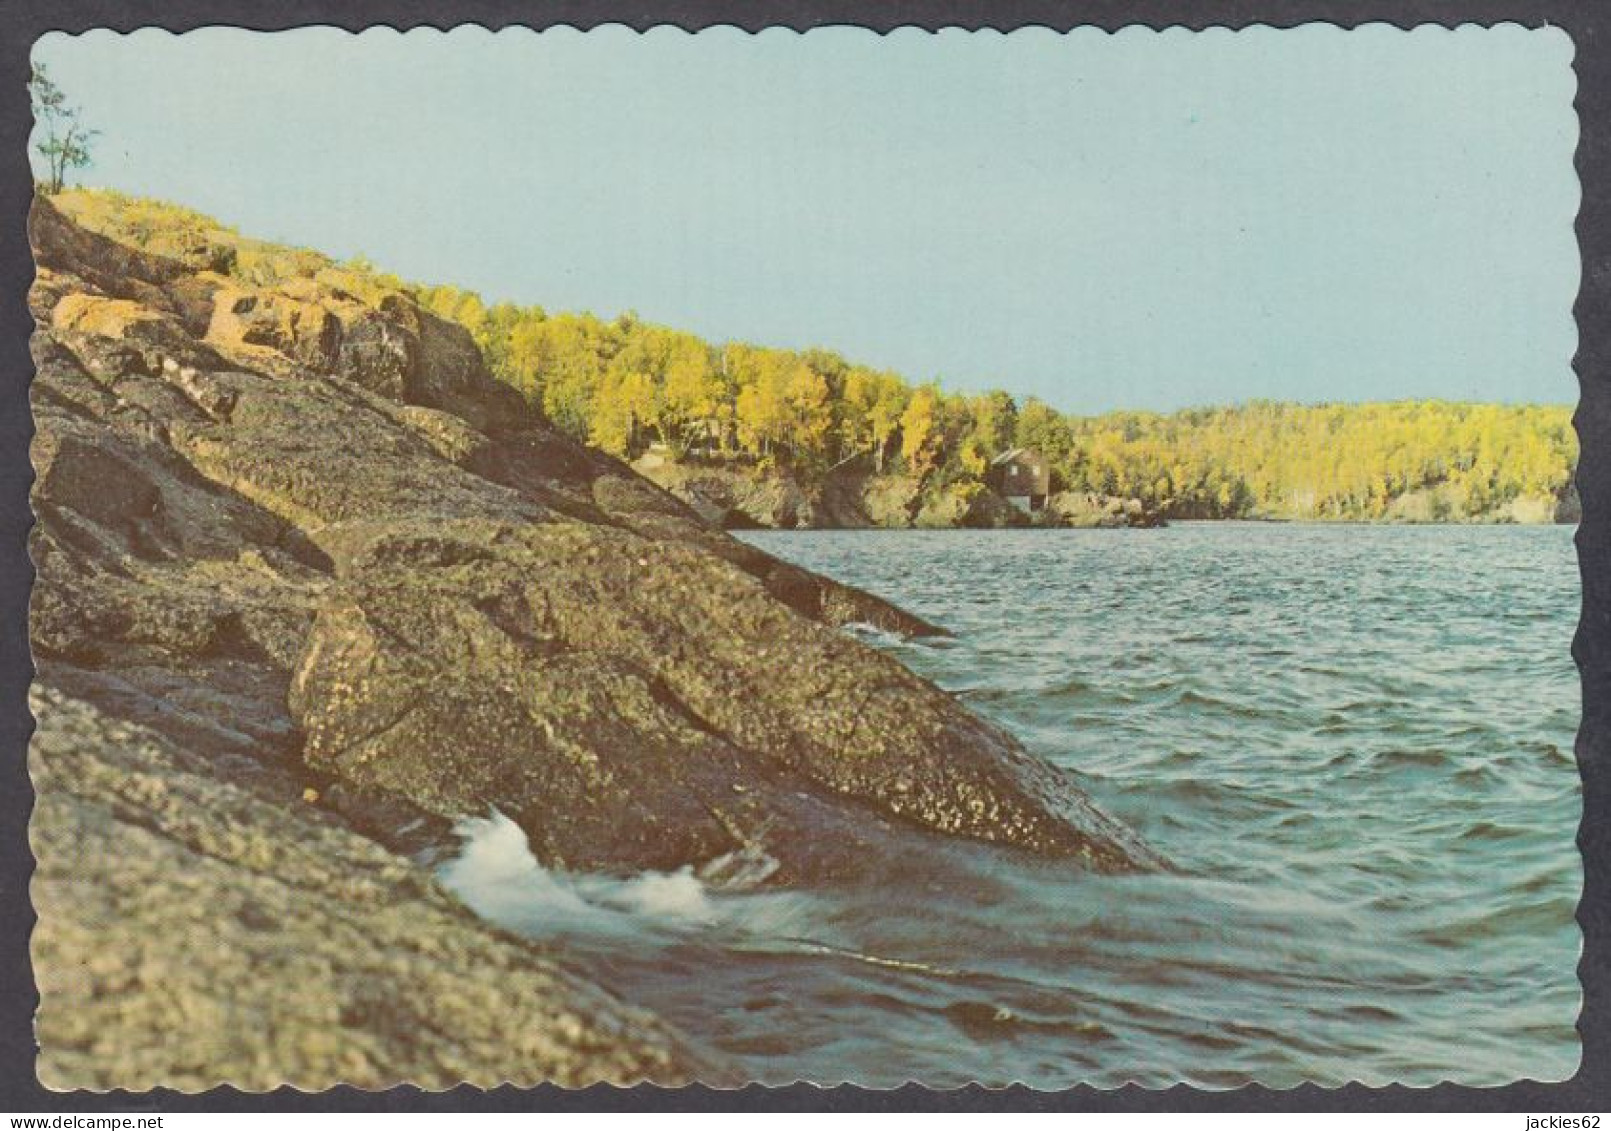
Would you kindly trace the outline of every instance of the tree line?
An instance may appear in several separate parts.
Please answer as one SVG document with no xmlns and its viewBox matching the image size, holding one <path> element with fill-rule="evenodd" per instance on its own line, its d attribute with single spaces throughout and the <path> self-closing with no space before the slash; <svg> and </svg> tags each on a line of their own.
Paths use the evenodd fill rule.
<svg viewBox="0 0 1611 1131">
<path fill-rule="evenodd" d="M 1015 445 L 1037 449 L 1052 463 L 1053 488 L 1136 499 L 1177 518 L 1275 517 L 1380 518 L 1403 496 L 1433 491 L 1434 518 L 1483 514 L 1519 498 L 1556 498 L 1565 491 L 1576 462 L 1576 438 L 1565 406 L 1466 404 L 1437 401 L 1307 405 L 1271 402 L 1165 413 L 1119 412 L 1089 417 L 1065 415 L 1033 396 L 1021 402 L 1005 391 L 963 394 L 853 363 L 828 349 L 786 350 L 741 343 L 711 343 L 689 333 L 647 323 L 629 313 L 613 319 L 503 304 L 485 306 L 477 295 L 450 286 L 415 289 L 425 306 L 470 328 L 496 375 L 518 389 L 556 425 L 579 438 L 628 459 L 659 443 L 680 459 L 734 459 L 781 466 L 810 479 L 853 461 L 862 470 L 910 474 L 936 488 L 984 480 L 991 457 Z"/>
<path fill-rule="evenodd" d="M 736 342 L 715 343 L 626 314 L 610 319 L 505 303 L 490 304 L 457 286 L 414 286 L 359 259 L 340 265 L 317 253 L 248 239 L 189 209 L 102 190 L 71 190 L 58 200 L 79 221 L 119 239 L 263 286 L 291 277 L 339 275 L 340 285 L 378 302 L 389 291 L 407 292 L 432 311 L 468 328 L 493 371 L 562 431 L 628 459 L 659 443 L 678 459 L 725 461 L 817 480 L 833 471 L 913 475 L 928 493 L 958 488 L 965 494 L 985 481 L 990 459 L 1011 446 L 1035 448 L 1050 460 L 1053 490 L 1134 498 L 1170 517 L 1216 518 L 1261 516 L 1370 519 L 1388 516 L 1407 499 L 1424 505 L 1414 518 L 1459 518 L 1493 512 L 1520 498 L 1551 500 L 1566 491 L 1578 454 L 1569 408 L 1419 401 L 1314 405 L 1268 402 L 1167 413 L 1117 412 L 1096 416 L 1066 416 L 1037 398 L 1018 399 L 1003 390 L 966 394 L 855 363 L 825 349 L 787 350 Z"/>
</svg>

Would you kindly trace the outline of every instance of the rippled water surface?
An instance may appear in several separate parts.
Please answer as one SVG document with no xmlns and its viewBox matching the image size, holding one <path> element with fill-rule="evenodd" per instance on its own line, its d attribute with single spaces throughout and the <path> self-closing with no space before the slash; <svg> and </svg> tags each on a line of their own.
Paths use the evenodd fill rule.
<svg viewBox="0 0 1611 1131">
<path fill-rule="evenodd" d="M 651 1007 L 766 1082 L 954 1083 L 1267 1085 L 1563 1079 L 1578 1066 L 1578 777 L 1571 753 L 1580 695 L 1569 648 L 1580 597 L 1570 529 L 1178 524 L 1160 531 L 763 533 L 746 536 L 775 554 L 887 597 L 957 633 L 942 643 L 875 641 L 1079 777 L 1092 795 L 1180 866 L 1181 874 L 1110 878 L 968 846 L 937 846 L 935 861 L 891 861 L 882 881 L 846 890 L 710 893 L 691 876 L 556 877 L 537 870 L 512 824 L 485 821 L 444 878 L 486 916 L 563 944 L 570 961 L 629 999 Z"/>
</svg>

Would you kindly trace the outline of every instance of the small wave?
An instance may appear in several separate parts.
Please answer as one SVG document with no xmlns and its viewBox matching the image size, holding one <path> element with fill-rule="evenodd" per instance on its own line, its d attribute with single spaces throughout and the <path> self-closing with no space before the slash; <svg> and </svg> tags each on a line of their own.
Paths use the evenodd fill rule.
<svg viewBox="0 0 1611 1131">
<path fill-rule="evenodd" d="M 1013 1040 L 1021 1036 L 1043 1039 L 1059 1035 L 1082 1043 L 1114 1040 L 1117 1034 L 1098 1021 L 1035 1017 L 1020 1013 L 1009 1006 L 991 1001 L 961 1000 L 942 1007 L 938 1012 L 970 1039 L 983 1042 Z"/>
<path fill-rule="evenodd" d="M 908 643 L 911 638 L 901 633 L 890 631 L 870 622 L 846 622 L 840 627 L 845 633 L 873 646 L 887 649 L 896 648 Z"/>
<path fill-rule="evenodd" d="M 1369 1003 L 1358 1003 L 1343 1006 L 1338 1013 L 1345 1018 L 1377 1024 L 1390 1024 L 1399 1023 L 1404 1020 L 1404 1013 L 1385 1005 Z"/>
<path fill-rule="evenodd" d="M 1473 765 L 1463 767 L 1454 773 L 1452 779 L 1455 783 L 1465 788 L 1472 788 L 1482 786 L 1490 786 L 1502 780 L 1499 774 L 1487 765 Z"/>
<path fill-rule="evenodd" d="M 1256 706 L 1226 698 L 1188 687 L 1181 690 L 1174 700 L 1174 705 L 1221 712 L 1240 719 L 1260 719 L 1266 717 L 1269 712 Z"/>
<path fill-rule="evenodd" d="M 1501 824 L 1497 822 L 1482 820 L 1471 825 L 1460 834 L 1458 839 L 1467 840 L 1497 840 L 1528 839 L 1535 835 L 1535 830 L 1531 827 Z"/>
<path fill-rule="evenodd" d="M 1479 941 L 1537 936 L 1546 932 L 1571 930 L 1578 902 L 1575 896 L 1562 894 L 1541 897 L 1528 902 L 1513 902 L 1505 906 L 1436 924 L 1414 933 L 1417 939 L 1443 949 L 1464 949 Z"/>
<path fill-rule="evenodd" d="M 886 969 L 927 974 L 942 977 L 958 977 L 962 973 L 956 969 L 915 960 L 906 960 L 824 943 L 813 939 L 798 937 L 786 940 L 806 952 L 846 959 Z"/>
<path fill-rule="evenodd" d="M 700 866 L 697 872 L 699 880 L 714 888 L 729 890 L 745 890 L 758 887 L 775 874 L 781 865 L 777 860 L 757 847 L 747 846 L 741 849 L 724 854 Z"/>
<path fill-rule="evenodd" d="M 1368 765 L 1373 769 L 1378 768 L 1390 771 L 1415 769 L 1436 768 L 1446 766 L 1450 760 L 1449 754 L 1440 748 L 1417 748 L 1411 749 L 1397 748 L 1384 750 L 1373 754 L 1368 760 Z"/>
</svg>

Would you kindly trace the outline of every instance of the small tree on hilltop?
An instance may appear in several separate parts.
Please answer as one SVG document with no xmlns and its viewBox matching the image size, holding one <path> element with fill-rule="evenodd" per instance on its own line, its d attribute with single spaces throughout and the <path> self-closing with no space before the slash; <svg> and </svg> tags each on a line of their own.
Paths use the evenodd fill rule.
<svg viewBox="0 0 1611 1131">
<path fill-rule="evenodd" d="M 48 176 L 43 189 L 48 194 L 57 194 L 64 188 L 66 175 L 69 170 L 86 167 L 91 161 L 90 144 L 99 132 L 85 127 L 80 118 L 81 109 L 68 103 L 64 94 L 49 77 L 42 63 L 31 66 L 29 85 L 33 115 L 44 136 L 35 146 L 36 151 L 47 160 Z"/>
</svg>

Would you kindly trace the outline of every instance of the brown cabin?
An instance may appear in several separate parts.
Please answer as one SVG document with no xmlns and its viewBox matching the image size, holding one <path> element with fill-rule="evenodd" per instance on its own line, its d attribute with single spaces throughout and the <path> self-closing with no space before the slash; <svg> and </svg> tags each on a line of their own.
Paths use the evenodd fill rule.
<svg viewBox="0 0 1611 1131">
<path fill-rule="evenodd" d="M 1050 462 L 1040 453 L 1031 449 L 1014 448 L 997 455 L 991 462 L 988 475 L 989 485 L 1010 502 L 1026 513 L 1043 508 L 1050 490 Z"/>
</svg>

